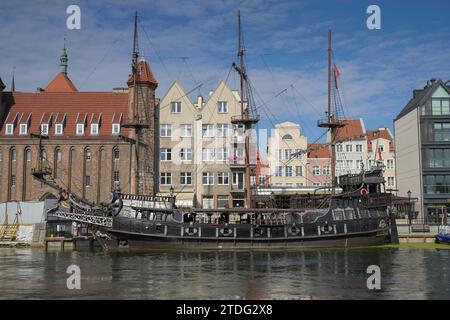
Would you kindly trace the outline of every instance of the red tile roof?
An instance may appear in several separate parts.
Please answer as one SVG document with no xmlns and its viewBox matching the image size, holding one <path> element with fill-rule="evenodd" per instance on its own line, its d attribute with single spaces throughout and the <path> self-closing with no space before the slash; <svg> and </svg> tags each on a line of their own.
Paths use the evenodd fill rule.
<svg viewBox="0 0 450 320">
<path fill-rule="evenodd" d="M 139 82 L 143 83 L 147 82 L 152 84 L 156 86 L 158 85 L 158 83 L 153 74 L 147 61 L 143 60 L 142 60 L 138 62 L 137 67 L 137 74 L 138 76 L 136 80 Z M 134 84 L 133 83 L 133 76 L 131 75 L 129 76 L 128 85 Z"/>
<path fill-rule="evenodd" d="M 91 139 L 110 137 L 112 136 L 112 123 L 124 122 L 128 116 L 128 93 L 100 92 L 41 92 L 35 93 L 13 92 L 8 92 L 3 94 L 8 106 L 7 114 L 4 124 L 11 123 L 15 123 L 13 135 L 5 135 L 6 125 L 1 128 L 0 137 L 6 138 L 13 137 L 28 137 L 30 133 L 39 134 L 41 123 L 50 123 L 49 136 L 68 138 L 74 137 L 93 138 Z M 85 134 L 81 136 L 76 134 L 76 123 L 85 122 Z M 28 123 L 28 135 L 19 135 L 19 123 Z M 90 135 L 90 124 L 99 122 L 99 134 L 95 135 Z M 63 135 L 55 135 L 55 124 L 64 122 Z M 128 135 L 129 129 L 121 128 L 120 135 Z"/>
<path fill-rule="evenodd" d="M 69 78 L 62 72 L 57 74 L 55 78 L 50 82 L 44 90 L 46 92 L 75 92 L 79 91 L 77 89 Z"/>
<path fill-rule="evenodd" d="M 336 134 L 336 140 L 339 141 L 345 140 L 353 138 L 361 137 L 365 134 L 365 130 L 362 125 L 361 120 L 348 119 L 346 120 L 342 120 L 340 121 L 346 125 L 342 128 L 338 128 Z"/>
<path fill-rule="evenodd" d="M 308 158 L 330 158 L 330 149 L 328 145 L 316 144 L 309 144 L 308 146 L 308 150 L 310 150 L 308 154 Z"/>
</svg>

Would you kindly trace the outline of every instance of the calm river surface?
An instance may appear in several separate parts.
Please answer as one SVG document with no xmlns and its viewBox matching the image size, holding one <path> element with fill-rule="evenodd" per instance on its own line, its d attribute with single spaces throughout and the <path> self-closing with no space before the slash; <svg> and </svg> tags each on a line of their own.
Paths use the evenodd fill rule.
<svg viewBox="0 0 450 320">
<path fill-rule="evenodd" d="M 341 250 L 314 250 L 290 252 L 180 252 L 158 253 L 105 253 L 99 250 L 87 251 L 46 252 L 40 249 L 19 248 L 13 249 L 0 248 L 0 299 L 209 299 L 299 299 L 303 298 L 322 299 L 450 299 L 450 251 L 429 249 L 363 249 Z M 378 265 L 381 270 L 381 290 L 367 290 L 366 282 L 369 275 L 366 271 L 369 265 Z M 66 281 L 70 275 L 66 273 L 67 267 L 74 264 L 81 269 L 81 290 L 67 290 Z"/>
</svg>

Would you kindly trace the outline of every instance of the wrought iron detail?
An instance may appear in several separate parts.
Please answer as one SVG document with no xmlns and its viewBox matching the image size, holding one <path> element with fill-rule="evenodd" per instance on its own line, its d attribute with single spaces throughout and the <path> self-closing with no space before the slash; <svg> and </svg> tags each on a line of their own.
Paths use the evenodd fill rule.
<svg viewBox="0 0 450 320">
<path fill-rule="evenodd" d="M 53 215 L 57 217 L 70 220 L 75 221 L 106 227 L 111 228 L 113 223 L 113 219 L 110 217 L 101 216 L 89 215 L 81 213 L 66 212 L 60 211 L 55 211 L 57 212 L 53 212 Z"/>
</svg>

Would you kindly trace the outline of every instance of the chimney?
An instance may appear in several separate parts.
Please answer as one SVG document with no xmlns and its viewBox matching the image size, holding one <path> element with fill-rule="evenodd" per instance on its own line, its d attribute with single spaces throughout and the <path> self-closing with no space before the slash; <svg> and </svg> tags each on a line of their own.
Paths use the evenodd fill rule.
<svg viewBox="0 0 450 320">
<path fill-rule="evenodd" d="M 432 86 L 436 81 L 436 78 L 432 78 L 430 80 Z"/>
</svg>

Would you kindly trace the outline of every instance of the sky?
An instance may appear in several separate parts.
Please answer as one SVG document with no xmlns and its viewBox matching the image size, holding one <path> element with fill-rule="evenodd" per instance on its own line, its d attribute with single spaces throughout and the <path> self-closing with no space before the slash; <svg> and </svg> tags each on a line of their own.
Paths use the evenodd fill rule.
<svg viewBox="0 0 450 320">
<path fill-rule="evenodd" d="M 148 60 L 159 85 L 156 96 L 162 97 L 173 81 L 178 80 L 194 99 L 199 93 L 205 97 L 224 79 L 232 89 L 238 89 L 238 78 L 236 72 L 230 72 L 231 62 L 236 61 L 237 33 L 236 10 L 241 9 L 247 68 L 261 119 L 260 128 L 270 128 L 276 123 L 288 120 L 299 123 L 309 142 L 314 142 L 324 131 L 316 126 L 316 121 L 324 116 L 327 105 L 327 33 L 330 28 L 333 33 L 333 57 L 340 71 L 339 84 L 345 115 L 350 118 L 363 118 L 368 129 L 380 127 L 393 127 L 393 120 L 411 98 L 413 89 L 422 88 L 430 78 L 450 79 L 450 34 L 447 29 L 450 0 L 415 1 L 311 0 L 278 1 L 272 0 L 179 0 L 95 1 L 61 0 L 53 1 L 4 1 L 0 13 L 0 75 L 9 90 L 14 66 L 16 91 L 33 91 L 48 84 L 59 70 L 59 59 L 66 34 L 69 59 L 69 76 L 80 91 L 109 91 L 114 87 L 125 87 L 131 60 L 134 10 L 139 10 L 139 45 L 141 54 Z M 66 8 L 74 3 L 81 8 L 81 29 L 68 30 Z M 370 15 L 365 11 L 373 3 L 381 8 L 381 30 L 368 30 L 366 22 Z"/>
</svg>

